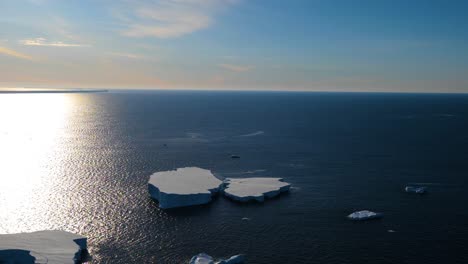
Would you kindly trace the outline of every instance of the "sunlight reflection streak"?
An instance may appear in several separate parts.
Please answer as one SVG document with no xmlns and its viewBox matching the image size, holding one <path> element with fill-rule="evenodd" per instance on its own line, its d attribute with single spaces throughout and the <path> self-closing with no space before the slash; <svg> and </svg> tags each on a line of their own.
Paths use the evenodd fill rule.
<svg viewBox="0 0 468 264">
<path fill-rule="evenodd" d="M 50 163 L 55 160 L 54 151 L 58 146 L 60 137 L 64 132 L 67 122 L 67 116 L 71 103 L 70 97 L 62 94 L 8 94 L 0 96 L 0 158 L 1 162 L 0 171 L 0 215 L 0 233 L 10 233 L 16 231 L 30 231 L 41 227 L 28 226 L 28 230 L 16 230 L 22 221 L 29 226 L 28 219 L 23 219 L 24 212 L 40 212 L 47 198 L 41 193 L 46 193 L 51 182 Z"/>
</svg>

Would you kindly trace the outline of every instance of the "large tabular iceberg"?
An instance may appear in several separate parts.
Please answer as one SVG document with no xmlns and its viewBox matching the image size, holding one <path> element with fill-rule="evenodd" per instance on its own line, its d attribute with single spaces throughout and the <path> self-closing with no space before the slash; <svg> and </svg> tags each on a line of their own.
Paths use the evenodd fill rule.
<svg viewBox="0 0 468 264">
<path fill-rule="evenodd" d="M 201 253 L 191 258 L 189 264 L 241 264 L 245 262 L 245 258 L 244 255 L 237 255 L 233 256 L 226 260 L 220 260 L 216 261 L 210 256 L 204 253 Z"/>
<path fill-rule="evenodd" d="M 224 194 L 228 197 L 236 201 L 245 202 L 255 200 L 260 202 L 264 201 L 265 197 L 270 198 L 278 195 L 282 192 L 288 191 L 290 187 L 290 184 L 285 182 L 280 178 L 227 178 L 224 182 L 226 186 L 224 190 Z"/>
<path fill-rule="evenodd" d="M 383 215 L 382 213 L 378 213 L 366 210 L 364 210 L 360 211 L 354 212 L 349 215 L 348 216 L 349 219 L 354 220 L 365 220 L 378 219 L 382 217 L 383 217 Z"/>
<path fill-rule="evenodd" d="M 159 207 L 164 209 L 196 205 L 205 204 L 210 202 L 213 194 L 219 191 L 222 185 L 222 181 L 218 179 L 208 170 L 195 167 L 186 167 L 171 171 L 158 172 L 151 175 L 148 183 L 148 187 L 151 197 L 159 201 Z"/>
<path fill-rule="evenodd" d="M 82 254 L 87 248 L 87 238 L 72 233 L 61 231 L 40 231 L 38 232 L 0 235 L 0 263 L 31 264 L 36 263 L 59 264 L 73 264 L 78 262 L 82 258 Z"/>
</svg>

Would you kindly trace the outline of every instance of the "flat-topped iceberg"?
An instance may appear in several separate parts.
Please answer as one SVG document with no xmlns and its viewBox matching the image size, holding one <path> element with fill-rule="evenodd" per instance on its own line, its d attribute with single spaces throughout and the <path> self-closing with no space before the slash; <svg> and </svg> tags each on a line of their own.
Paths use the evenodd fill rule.
<svg viewBox="0 0 468 264">
<path fill-rule="evenodd" d="M 378 213 L 366 210 L 361 210 L 363 211 L 358 211 L 354 212 L 347 216 L 349 219 L 354 220 L 364 220 L 377 219 L 383 217 L 383 215 L 382 213 Z"/>
<path fill-rule="evenodd" d="M 86 249 L 87 245 L 87 239 L 79 235 L 63 231 L 41 231 L 29 233 L 7 234 L 0 235 L 0 263 L 29 264 L 39 263 L 56 264 L 74 264 L 81 260 L 82 254 Z"/>
<path fill-rule="evenodd" d="M 233 256 L 226 260 L 220 260 L 216 261 L 210 256 L 204 253 L 201 253 L 191 258 L 189 264 L 241 264 L 245 262 L 245 258 L 244 255 L 237 255 Z"/>
<path fill-rule="evenodd" d="M 406 192 L 410 193 L 421 194 L 425 194 L 427 190 L 427 188 L 426 187 L 416 186 L 406 186 L 405 189 Z"/>
<path fill-rule="evenodd" d="M 224 194 L 228 197 L 236 201 L 243 202 L 247 202 L 253 200 L 260 202 L 264 201 L 265 197 L 270 198 L 278 195 L 282 192 L 288 191 L 290 187 L 290 184 L 285 182 L 280 178 L 227 178 L 224 182 L 226 186 L 224 190 Z"/>
<path fill-rule="evenodd" d="M 195 167 L 188 167 L 170 171 L 157 172 L 150 176 L 148 184 L 148 189 L 151 197 L 159 201 L 159 207 L 164 209 L 188 206 L 204 204 L 209 203 L 212 199 L 212 195 L 219 191 L 223 183 L 212 174 L 210 170 L 203 169 Z"/>
</svg>

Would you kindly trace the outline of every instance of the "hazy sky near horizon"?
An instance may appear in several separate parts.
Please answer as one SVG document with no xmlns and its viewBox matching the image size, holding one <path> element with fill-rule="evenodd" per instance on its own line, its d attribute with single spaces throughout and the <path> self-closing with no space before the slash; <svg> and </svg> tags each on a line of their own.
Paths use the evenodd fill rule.
<svg viewBox="0 0 468 264">
<path fill-rule="evenodd" d="M 347 0 L 130 0 L 0 0 L 0 87 L 103 88 L 142 88 L 292 90 L 349 91 L 463 92 L 468 92 L 468 1 L 405 1 Z"/>
</svg>

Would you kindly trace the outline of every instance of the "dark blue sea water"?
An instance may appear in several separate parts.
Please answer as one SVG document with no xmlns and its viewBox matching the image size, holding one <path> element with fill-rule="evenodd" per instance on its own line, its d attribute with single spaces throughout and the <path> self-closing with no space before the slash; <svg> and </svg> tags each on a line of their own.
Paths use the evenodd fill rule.
<svg viewBox="0 0 468 264">
<path fill-rule="evenodd" d="M 41 154 L 40 176 L 35 177 L 35 169 L 27 175 L 35 185 L 17 197 L 13 192 L 0 198 L 4 212 L 0 218 L 0 228 L 6 233 L 44 229 L 63 229 L 87 236 L 92 263 L 186 263 L 195 254 L 205 252 L 215 257 L 225 257 L 240 253 L 246 254 L 249 264 L 308 263 L 468 263 L 468 95 L 422 94 L 319 93 L 156 91 L 152 92 L 116 92 L 89 94 L 34 95 L 35 109 L 41 109 L 59 100 L 66 101 L 63 112 L 48 151 Z M 166 211 L 161 210 L 147 194 L 147 181 L 153 172 L 194 165 L 211 170 L 219 177 L 281 177 L 294 186 L 289 193 L 261 204 L 239 204 L 218 196 L 210 205 Z M 364 209 L 385 213 L 384 219 L 368 222 L 352 222 L 345 218 L 350 212 Z M 427 185 L 429 193 L 421 196 L 404 193 L 403 188 L 408 182 Z M 51 134 L 32 129 L 28 136 L 38 140 Z M 42 114 L 35 119 L 47 123 L 50 116 Z M 0 126 L 4 138 L 11 134 L 6 127 Z M 0 177 L 6 179 L 7 173 L 0 165 Z M 13 96 L 20 103 L 22 95 L 0 95 Z M 230 159 L 231 154 L 240 155 L 241 159 Z M 13 199 L 27 199 L 20 203 Z M 251 221 L 241 221 L 246 216 Z"/>
</svg>

